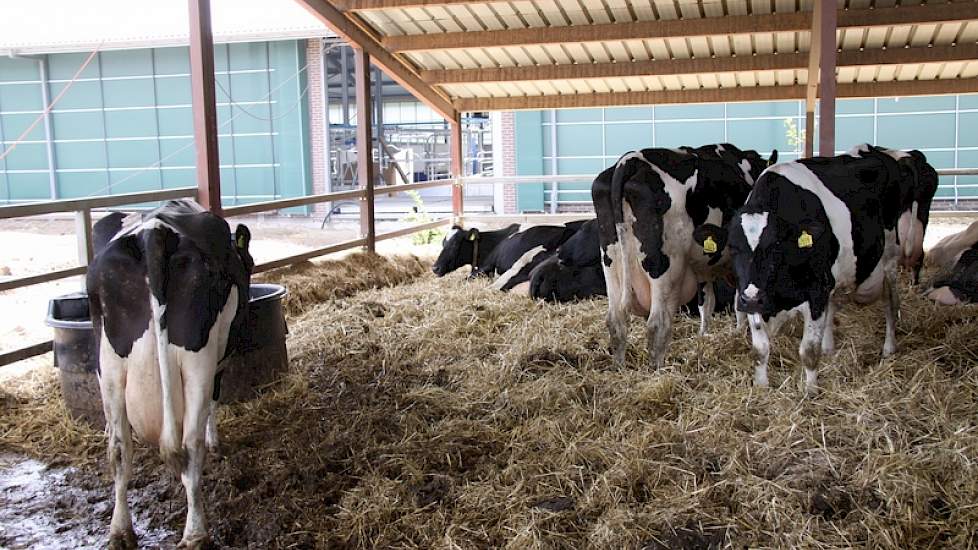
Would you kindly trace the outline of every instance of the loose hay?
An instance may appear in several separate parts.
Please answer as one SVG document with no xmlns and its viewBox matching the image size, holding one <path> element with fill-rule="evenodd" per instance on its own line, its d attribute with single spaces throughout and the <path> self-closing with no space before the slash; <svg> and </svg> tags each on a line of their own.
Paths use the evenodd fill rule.
<svg viewBox="0 0 978 550">
<path fill-rule="evenodd" d="M 752 388 L 749 338 L 728 317 L 717 320 L 712 336 L 696 337 L 697 320 L 679 321 L 666 369 L 649 372 L 640 321 L 633 321 L 627 368 L 615 368 L 608 355 L 604 300 L 554 306 L 495 292 L 458 274 L 441 280 L 432 278 L 295 307 L 305 313 L 291 319 L 290 352 L 294 369 L 286 385 L 258 400 L 229 407 L 221 415 L 224 456 L 208 463 L 205 488 L 216 541 L 225 546 L 360 548 L 703 548 L 723 546 L 836 548 L 858 546 L 893 548 L 978 547 L 978 486 L 974 462 L 978 446 L 975 360 L 978 338 L 972 307 L 937 308 L 905 288 L 897 357 L 880 362 L 883 328 L 881 308 L 845 307 L 839 316 L 836 358 L 820 374 L 823 394 L 804 400 L 796 390 L 798 325 L 789 325 L 775 343 L 771 363 L 771 390 Z M 52 415 L 34 418 L 22 403 L 0 418 L 0 442 L 38 457 L 72 456 L 72 426 Z M 156 459 L 146 450 L 137 480 L 166 475 Z M 158 513 L 153 522 L 179 529 L 183 515 Z"/>
</svg>

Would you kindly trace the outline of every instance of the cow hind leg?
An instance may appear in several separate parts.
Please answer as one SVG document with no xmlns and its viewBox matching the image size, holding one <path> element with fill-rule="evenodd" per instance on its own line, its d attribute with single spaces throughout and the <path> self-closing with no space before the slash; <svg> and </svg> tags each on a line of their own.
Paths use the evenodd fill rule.
<svg viewBox="0 0 978 550">
<path fill-rule="evenodd" d="M 181 472 L 181 480 L 185 488 L 187 497 L 187 518 L 182 540 L 177 548 L 194 549 L 203 547 L 208 538 L 201 485 L 201 479 L 206 456 L 205 441 L 213 405 L 214 372 L 217 359 L 215 346 L 212 342 L 198 352 L 185 352 L 182 362 L 184 405 L 182 450 L 186 457 L 185 464 Z"/>
<path fill-rule="evenodd" d="M 835 352 L 834 335 L 834 315 L 836 306 L 830 298 L 825 314 L 826 319 L 825 323 L 825 327 L 821 343 L 821 350 L 823 355 L 831 355 Z"/>
<path fill-rule="evenodd" d="M 610 267 L 605 261 L 602 265 L 605 277 L 608 297 L 608 312 L 606 316 L 606 323 L 609 331 L 610 347 L 616 365 L 624 366 L 627 343 L 628 315 L 626 304 L 628 299 L 627 290 L 621 287 L 621 275 L 620 270 L 625 268 L 620 252 L 619 246 L 615 244 L 608 247 L 607 253 L 611 263 Z"/>
<path fill-rule="evenodd" d="M 100 389 L 106 421 L 106 430 L 108 442 L 108 462 L 114 481 L 114 504 L 111 522 L 108 549 L 136 549 L 137 543 L 127 499 L 127 488 L 131 475 L 133 448 L 130 423 L 127 416 L 125 394 L 126 375 L 125 360 L 114 353 L 107 339 L 103 337 L 100 346 Z"/>
<path fill-rule="evenodd" d="M 647 325 L 647 337 L 650 359 L 650 366 L 654 369 L 663 368 L 672 333 L 673 317 L 678 309 L 677 293 L 681 279 L 678 280 L 664 276 L 657 280 L 649 278 L 649 285 L 651 289 L 651 305 Z"/>
<path fill-rule="evenodd" d="M 900 303 L 898 290 L 896 284 L 896 275 L 892 271 L 888 271 L 885 278 L 885 295 L 887 303 L 885 305 L 885 318 L 886 322 L 885 337 L 882 354 L 884 358 L 893 354 L 897 351 L 896 336 L 896 323 L 899 315 Z"/>
</svg>

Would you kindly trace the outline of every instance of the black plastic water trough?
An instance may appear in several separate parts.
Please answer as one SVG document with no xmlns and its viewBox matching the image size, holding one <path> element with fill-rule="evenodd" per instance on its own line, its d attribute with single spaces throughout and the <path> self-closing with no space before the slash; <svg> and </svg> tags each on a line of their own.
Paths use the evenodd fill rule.
<svg viewBox="0 0 978 550">
<path fill-rule="evenodd" d="M 287 292 L 283 286 L 271 284 L 251 284 L 248 317 L 241 327 L 240 350 L 226 361 L 221 379 L 221 402 L 228 403 L 246 400 L 257 396 L 262 389 L 278 380 L 288 369 L 288 359 L 285 339 L 288 331 L 281 302 Z M 54 329 L 54 362 L 59 371 L 65 403 L 72 416 L 98 427 L 105 425 L 97 376 L 98 356 L 93 327 L 89 314 L 87 293 L 73 293 L 50 299 L 46 323 Z"/>
</svg>

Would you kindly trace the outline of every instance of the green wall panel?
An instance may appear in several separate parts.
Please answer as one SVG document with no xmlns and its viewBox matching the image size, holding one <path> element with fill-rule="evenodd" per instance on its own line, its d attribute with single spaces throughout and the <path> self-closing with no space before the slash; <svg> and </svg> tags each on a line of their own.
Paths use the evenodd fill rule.
<svg viewBox="0 0 978 550">
<path fill-rule="evenodd" d="M 626 124 L 618 124 L 607 126 L 605 133 L 605 152 L 610 155 L 619 156 L 629 151 L 651 147 L 653 139 L 653 126 L 651 122 L 648 123 Z"/>
<path fill-rule="evenodd" d="M 154 83 L 152 79 L 138 79 L 136 80 L 110 80 L 103 82 L 103 90 L 104 106 L 108 108 L 129 107 L 148 107 L 153 106 Z"/>
<path fill-rule="evenodd" d="M 602 147 L 602 126 L 590 125 L 557 125 L 557 141 L 559 154 L 565 156 L 600 155 Z M 545 152 L 549 154 L 549 148 Z"/>
<path fill-rule="evenodd" d="M 874 99 L 841 99 L 837 101 L 836 108 L 837 114 L 872 114 L 874 107 Z"/>
<path fill-rule="evenodd" d="M 95 191 L 108 192 L 108 173 L 103 171 L 96 171 L 94 172 L 59 172 L 57 176 L 58 180 L 58 184 L 59 196 L 63 198 L 77 198 L 89 196 Z"/>
<path fill-rule="evenodd" d="M 600 122 L 602 119 L 602 109 L 568 109 L 564 110 L 558 110 L 556 113 L 557 123 L 582 122 Z"/>
<path fill-rule="evenodd" d="M 978 109 L 978 94 L 969 94 L 967 95 L 961 95 L 959 98 L 959 109 Z"/>
<path fill-rule="evenodd" d="M 926 97 L 882 98 L 877 100 L 879 113 L 901 113 L 942 110 L 954 110 L 956 101 L 954 96 L 930 96 Z"/>
<path fill-rule="evenodd" d="M 608 121 L 652 121 L 652 107 L 626 107 L 624 108 L 610 108 L 605 110 L 605 120 Z"/>
<path fill-rule="evenodd" d="M 105 51 L 97 55 L 62 99 L 52 114 L 60 196 L 80 197 L 108 192 L 110 175 L 112 193 L 195 185 L 195 170 L 188 48 L 169 48 Z M 238 108 L 227 105 L 231 99 L 219 89 L 219 125 L 224 201 L 233 203 L 239 189 L 267 198 L 299 196 L 310 192 L 306 85 L 304 40 L 215 46 L 216 77 L 236 102 L 248 102 Z M 0 141 L 13 139 L 36 118 L 35 114 L 11 114 L 11 111 L 38 111 L 43 108 L 37 62 L 0 58 L 0 82 L 19 82 L 0 86 Z M 24 144 L 0 164 L 0 201 L 48 198 L 47 152 L 43 144 Z M 51 94 L 60 93 L 87 57 L 86 53 L 49 55 Z M 40 124 L 27 139 L 44 141 L 44 127 Z M 6 170 L 43 170 L 40 174 L 10 173 Z"/>
<path fill-rule="evenodd" d="M 102 141 L 88 141 L 84 142 L 55 143 L 55 152 L 59 169 L 75 169 L 98 168 L 103 169 L 107 167 L 106 156 L 106 143 Z"/>
<path fill-rule="evenodd" d="M 655 120 L 694 119 L 723 118 L 724 114 L 724 108 L 722 104 L 704 104 L 700 105 L 679 105 L 655 106 Z"/>
<path fill-rule="evenodd" d="M 729 118 L 752 117 L 766 117 L 770 116 L 779 117 L 788 117 L 797 116 L 799 112 L 799 102 L 795 101 L 778 101 L 774 102 L 742 103 L 736 103 L 728 104 L 727 109 L 727 115 Z"/>
<path fill-rule="evenodd" d="M 35 81 L 39 80 L 39 68 L 37 63 L 33 61 L 25 59 L 14 59 L 4 56 L 0 58 L 0 82 L 31 81 Z"/>
<path fill-rule="evenodd" d="M 929 113 L 918 115 L 886 116 L 878 118 L 878 134 L 880 142 L 890 147 L 904 149 L 912 149 L 954 147 L 954 115 Z"/>
<path fill-rule="evenodd" d="M 868 117 L 845 117 L 836 119 L 836 148 L 840 150 L 846 150 L 853 145 L 861 143 L 873 143 L 874 127 L 874 118 L 870 116 Z"/>
<path fill-rule="evenodd" d="M 52 116 L 52 124 L 55 138 L 60 140 L 77 139 L 100 139 L 104 137 L 104 131 L 101 111 L 93 112 L 61 112 L 55 111 Z"/>
<path fill-rule="evenodd" d="M 655 128 L 655 147 L 678 147 L 686 145 L 695 146 L 723 141 L 724 131 L 723 121 L 692 121 L 670 122 L 658 122 L 658 108 L 657 110 L 657 122 Z"/>
<path fill-rule="evenodd" d="M 959 147 L 973 147 L 978 146 L 978 112 L 965 112 L 959 114 L 958 136 L 958 143 Z"/>
<path fill-rule="evenodd" d="M 148 137 L 157 135 L 156 109 L 136 109 L 121 111 L 105 111 L 106 135 L 111 138 Z"/>
<path fill-rule="evenodd" d="M 785 150 L 794 149 L 788 143 L 786 135 L 786 127 L 783 117 L 773 119 L 747 120 L 730 120 L 727 125 L 728 133 L 728 141 L 743 149 L 754 149 L 766 156 L 772 149 Z M 799 132 L 803 130 L 799 125 Z"/>
<path fill-rule="evenodd" d="M 7 180 L 8 182 L 10 201 L 33 201 L 46 199 L 49 195 L 49 174 L 45 172 L 43 173 L 7 173 Z"/>
<path fill-rule="evenodd" d="M 16 111 L 41 111 L 44 107 L 41 98 L 41 86 L 36 83 L 30 83 L 16 84 L 8 83 L 0 87 L 0 109 L 5 112 Z"/>
<path fill-rule="evenodd" d="M 516 137 L 516 161 L 517 175 L 538 175 L 543 174 L 543 160 L 542 119 L 540 111 L 522 111 L 515 113 L 514 118 Z M 517 186 L 517 211 L 544 211 L 543 183 L 525 183 Z"/>
<path fill-rule="evenodd" d="M 45 145 L 36 143 L 22 143 L 5 157 L 6 167 L 9 170 L 20 170 L 49 169 Z"/>
</svg>

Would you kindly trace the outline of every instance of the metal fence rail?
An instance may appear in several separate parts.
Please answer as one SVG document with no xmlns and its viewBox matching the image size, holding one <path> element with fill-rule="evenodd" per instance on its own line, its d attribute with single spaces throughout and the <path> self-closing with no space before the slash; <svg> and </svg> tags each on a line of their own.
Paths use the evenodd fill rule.
<svg viewBox="0 0 978 550">
<path fill-rule="evenodd" d="M 22 204 L 9 206 L 0 206 L 0 220 L 40 215 L 75 212 L 79 266 L 31 276 L 0 280 L 0 292 L 11 290 L 85 274 L 93 255 L 91 213 L 95 209 L 109 209 L 136 204 L 150 203 L 180 198 L 197 198 L 197 187 L 185 187 L 176 189 Z M 349 199 L 367 199 L 366 190 L 358 189 L 349 191 L 321 194 L 298 198 L 277 200 L 223 208 L 224 217 L 240 216 Z M 368 239 L 364 237 L 331 245 L 256 265 L 255 274 L 329 254 L 367 245 Z M 0 354 L 0 367 L 51 351 L 53 343 L 49 340 Z M 375 189 L 375 195 L 381 193 L 391 194 L 456 184 L 454 178 L 424 182 L 380 187 Z M 421 223 L 374 236 L 377 241 L 408 235 L 450 223 L 453 219 L 449 217 L 433 221 Z"/>
</svg>

